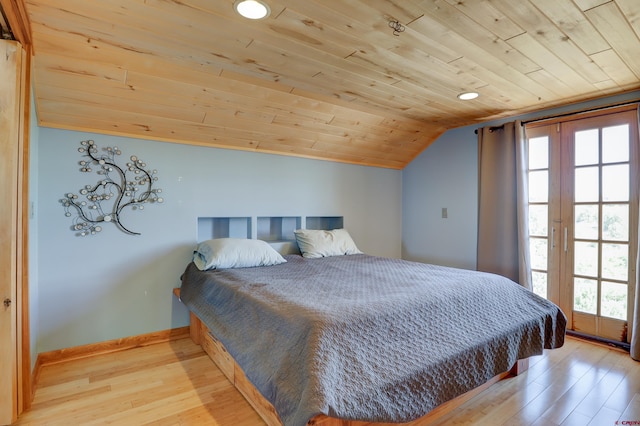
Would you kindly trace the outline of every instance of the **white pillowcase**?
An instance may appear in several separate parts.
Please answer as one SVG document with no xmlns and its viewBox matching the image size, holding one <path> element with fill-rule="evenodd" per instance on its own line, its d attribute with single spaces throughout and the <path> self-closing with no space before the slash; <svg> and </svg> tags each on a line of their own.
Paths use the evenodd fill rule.
<svg viewBox="0 0 640 426">
<path fill-rule="evenodd" d="M 229 238 L 219 238 L 205 241 L 199 244 L 194 252 L 193 261 L 199 270 L 219 269 L 238 268 L 275 265 L 286 262 L 284 258 L 266 242 L 261 240 Z"/>
<path fill-rule="evenodd" d="M 362 254 L 353 241 L 347 230 L 343 229 L 325 230 L 313 230 L 302 229 L 294 231 L 298 245 L 304 258 L 316 258 L 343 255 Z"/>
</svg>

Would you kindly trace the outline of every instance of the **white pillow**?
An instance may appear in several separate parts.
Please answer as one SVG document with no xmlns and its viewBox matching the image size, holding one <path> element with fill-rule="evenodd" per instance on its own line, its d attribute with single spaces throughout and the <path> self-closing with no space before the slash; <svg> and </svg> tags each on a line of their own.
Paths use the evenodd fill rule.
<svg viewBox="0 0 640 426">
<path fill-rule="evenodd" d="M 199 270 L 220 269 L 250 267 L 261 266 L 270 266 L 286 262 L 286 260 L 266 242 L 261 240 L 228 238 L 219 238 L 205 241 L 199 244 L 194 252 L 193 261 Z"/>
<path fill-rule="evenodd" d="M 313 230 L 301 229 L 294 231 L 299 248 L 304 258 L 316 258 L 343 255 L 362 254 L 353 241 L 347 230 L 343 229 L 325 230 Z"/>
</svg>

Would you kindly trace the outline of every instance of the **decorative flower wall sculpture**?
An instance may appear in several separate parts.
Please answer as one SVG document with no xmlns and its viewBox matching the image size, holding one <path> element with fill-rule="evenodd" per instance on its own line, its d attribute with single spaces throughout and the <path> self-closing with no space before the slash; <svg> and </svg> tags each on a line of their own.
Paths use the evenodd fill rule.
<svg viewBox="0 0 640 426">
<path fill-rule="evenodd" d="M 102 178 L 93 185 L 87 185 L 79 190 L 79 194 L 73 193 L 68 193 L 60 201 L 65 210 L 65 216 L 74 217 L 71 229 L 76 232 L 76 236 L 85 236 L 94 235 L 100 232 L 104 223 L 113 223 L 124 232 L 131 235 L 141 235 L 129 229 L 122 223 L 122 211 L 129 206 L 132 210 L 144 210 L 144 204 L 151 203 L 160 203 L 164 201 L 160 194 L 163 190 L 152 187 L 158 179 L 156 170 L 146 170 L 147 165 L 141 159 L 134 155 L 130 156 L 130 161 L 126 163 L 126 168 L 122 168 L 116 164 L 115 157 L 123 154 L 118 147 L 106 147 L 101 150 L 105 152 L 99 156 L 97 146 L 93 140 L 81 141 L 78 151 L 88 158 L 79 162 L 81 172 L 88 173 L 95 171 Z"/>
</svg>

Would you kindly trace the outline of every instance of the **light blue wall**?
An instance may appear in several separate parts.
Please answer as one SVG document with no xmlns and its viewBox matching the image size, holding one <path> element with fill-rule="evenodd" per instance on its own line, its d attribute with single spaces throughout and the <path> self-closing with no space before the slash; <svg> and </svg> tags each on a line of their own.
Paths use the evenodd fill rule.
<svg viewBox="0 0 640 426">
<path fill-rule="evenodd" d="M 392 257 L 401 256 L 402 184 L 401 171 L 247 152 L 164 143 L 44 128 L 40 128 L 37 146 L 38 167 L 34 170 L 38 183 L 36 202 L 38 262 L 37 287 L 37 321 L 36 330 L 38 353 L 188 325 L 188 312 L 171 294 L 171 289 L 179 285 L 179 278 L 190 258 L 196 239 L 196 225 L 198 216 L 345 216 L 345 225 L 362 251 L 371 254 Z M 147 206 L 144 210 L 127 212 L 124 222 L 142 235 L 133 237 L 105 224 L 102 234 L 90 237 L 76 237 L 59 201 L 68 192 L 76 192 L 86 184 L 94 184 L 98 179 L 94 173 L 80 173 L 79 168 L 79 141 L 93 138 L 99 147 L 118 146 L 123 152 L 122 161 L 134 154 L 143 159 L 149 168 L 158 170 L 158 187 L 163 189 L 164 204 Z"/>
<path fill-rule="evenodd" d="M 474 132 L 477 128 L 501 124 L 516 119 L 527 120 L 634 100 L 640 99 L 640 91 L 623 95 L 539 112 L 450 130 L 445 133 L 403 170 L 403 224 L 402 257 L 406 259 L 470 269 L 476 269 L 477 226 L 477 136 Z M 442 218 L 442 208 L 448 208 L 448 219 Z"/>
<path fill-rule="evenodd" d="M 409 260 L 438 264 L 475 270 L 475 259 L 477 224 L 476 212 L 477 208 L 477 163 L 476 140 L 471 128 L 460 128 L 446 132 L 409 165 L 403 170 L 403 230 L 402 257 Z M 447 208 L 447 218 L 442 218 L 442 208 Z"/>
</svg>

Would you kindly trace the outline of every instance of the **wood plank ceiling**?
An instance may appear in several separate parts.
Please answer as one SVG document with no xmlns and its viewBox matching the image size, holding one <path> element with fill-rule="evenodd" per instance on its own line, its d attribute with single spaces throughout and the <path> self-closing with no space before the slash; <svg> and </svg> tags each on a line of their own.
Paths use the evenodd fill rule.
<svg viewBox="0 0 640 426">
<path fill-rule="evenodd" d="M 36 106 L 40 125 L 184 143 L 307 157 L 401 169 L 447 129 L 640 88 L 640 0 L 268 0 L 271 16 L 259 21 L 246 20 L 235 13 L 232 0 L 25 0 L 32 28 Z M 480 97 L 464 102 L 455 97 L 463 91 L 477 91 Z M 395 19 L 406 29 L 396 37 L 388 23 Z"/>
</svg>

